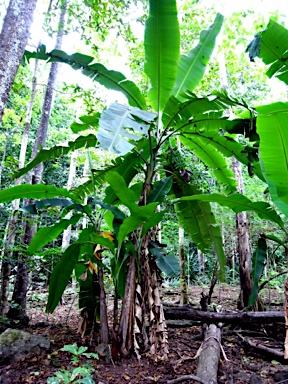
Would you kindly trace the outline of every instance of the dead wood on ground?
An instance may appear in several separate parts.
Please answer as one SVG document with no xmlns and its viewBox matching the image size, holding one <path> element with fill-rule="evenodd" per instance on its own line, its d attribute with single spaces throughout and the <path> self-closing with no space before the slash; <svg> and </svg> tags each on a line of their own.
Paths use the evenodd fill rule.
<svg viewBox="0 0 288 384">
<path fill-rule="evenodd" d="M 205 337 L 198 351 L 196 356 L 199 355 L 197 371 L 197 377 L 201 378 L 211 384 L 217 384 L 217 378 L 218 366 L 220 357 L 221 345 L 221 329 L 214 324 L 210 324 L 205 333 Z"/>
<path fill-rule="evenodd" d="M 207 323 L 216 323 L 220 322 L 241 325 L 239 324 L 256 323 L 269 323 L 279 321 L 284 323 L 284 312 L 282 311 L 248 312 L 223 312 L 219 313 L 215 312 L 205 312 L 191 308 L 188 306 L 178 306 L 180 307 L 169 308 L 165 308 L 165 318 L 171 320 L 190 320 L 199 321 Z"/>
</svg>

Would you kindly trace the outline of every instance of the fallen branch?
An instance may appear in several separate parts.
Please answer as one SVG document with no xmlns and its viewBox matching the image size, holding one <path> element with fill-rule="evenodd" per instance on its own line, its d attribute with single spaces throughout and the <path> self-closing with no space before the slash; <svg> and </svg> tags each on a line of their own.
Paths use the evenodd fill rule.
<svg viewBox="0 0 288 384">
<path fill-rule="evenodd" d="M 283 362 L 287 364 L 287 359 L 284 358 L 284 354 L 283 352 L 266 346 L 258 343 L 255 343 L 246 338 L 241 337 L 243 336 L 237 335 L 241 338 L 244 345 L 245 349 L 252 350 L 262 357 L 262 358 L 265 357 L 270 360 L 275 360 L 280 362 L 283 363 Z"/>
<path fill-rule="evenodd" d="M 216 323 L 220 322 L 233 324 L 250 323 L 266 323 L 278 321 L 284 323 L 285 318 L 283 311 L 248 312 L 219 312 L 221 313 L 213 312 L 205 312 L 193 309 L 188 306 L 178 306 L 180 307 L 169 308 L 165 308 L 165 318 L 171 320 L 189 320 L 200 321 L 208 323 Z"/>
<path fill-rule="evenodd" d="M 179 377 L 179 378 L 167 381 L 167 384 L 174 384 L 182 382 L 188 380 L 193 380 L 198 382 L 202 384 L 210 384 L 207 381 L 202 379 L 197 376 L 193 375 L 186 375 Z"/>
</svg>

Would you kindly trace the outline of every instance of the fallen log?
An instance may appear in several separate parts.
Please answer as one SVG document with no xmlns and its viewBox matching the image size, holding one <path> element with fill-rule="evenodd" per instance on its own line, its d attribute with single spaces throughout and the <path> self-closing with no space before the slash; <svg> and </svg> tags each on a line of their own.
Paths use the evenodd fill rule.
<svg viewBox="0 0 288 384">
<path fill-rule="evenodd" d="M 184 381 L 193 380 L 202 384 L 208 384 L 210 383 L 205 380 L 203 380 L 198 377 L 194 375 L 184 375 L 180 377 L 172 380 L 167 381 L 167 384 L 174 384 L 179 383 Z"/>
<path fill-rule="evenodd" d="M 210 324 L 206 331 L 204 340 L 197 354 L 199 356 L 197 370 L 196 376 L 204 380 L 211 384 L 217 384 L 217 378 L 218 366 L 220 358 L 221 332 L 220 328 L 219 328 L 214 324 Z"/>
<path fill-rule="evenodd" d="M 216 323 L 220 322 L 233 324 L 254 323 L 258 323 L 283 322 L 284 325 L 285 318 L 283 311 L 247 312 L 205 312 L 193 309 L 188 306 L 180 306 L 178 307 L 168 308 L 164 308 L 165 318 L 168 320 L 190 320 L 199 321 L 207 323 Z"/>
</svg>

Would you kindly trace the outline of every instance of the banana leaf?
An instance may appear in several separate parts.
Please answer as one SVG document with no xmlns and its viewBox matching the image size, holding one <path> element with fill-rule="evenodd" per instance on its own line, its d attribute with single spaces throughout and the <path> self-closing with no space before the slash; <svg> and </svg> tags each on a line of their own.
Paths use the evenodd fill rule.
<svg viewBox="0 0 288 384">
<path fill-rule="evenodd" d="M 54 240 L 66 229 L 71 225 L 75 224 L 84 216 L 81 214 L 76 214 L 69 219 L 62 219 L 58 222 L 51 226 L 41 228 L 35 235 L 31 241 L 28 247 L 27 252 L 29 254 L 33 254 L 38 251 L 43 247 Z"/>
<path fill-rule="evenodd" d="M 267 244 L 265 238 L 261 237 L 260 237 L 257 244 L 257 248 L 253 255 L 252 260 L 252 272 L 253 286 L 250 298 L 249 299 L 249 303 L 247 303 L 251 306 L 255 304 L 258 293 L 258 286 L 261 275 L 262 275 L 266 260 L 267 260 Z"/>
<path fill-rule="evenodd" d="M 144 44 L 145 50 L 145 59 L 144 70 L 150 81 L 150 88 L 148 92 L 148 98 L 153 109 L 158 112 L 162 111 L 171 94 L 176 78 L 179 58 L 180 54 L 180 40 L 179 25 L 177 15 L 177 11 L 176 0 L 149 0 L 149 13 L 147 21 L 146 19 Z"/>
<path fill-rule="evenodd" d="M 233 172 L 228 168 L 226 161 L 222 154 L 220 153 L 214 148 L 212 143 L 205 141 L 200 137 L 196 135 L 190 135 L 189 138 L 184 137 L 180 137 L 182 144 L 194 152 L 195 155 L 213 170 L 214 175 L 219 182 L 225 187 L 227 192 L 231 193 L 236 192 L 236 183 Z"/>
<path fill-rule="evenodd" d="M 172 189 L 173 196 L 179 198 L 175 204 L 175 211 L 177 215 L 179 223 L 183 228 L 186 233 L 190 235 L 197 248 L 198 248 L 203 252 L 209 252 L 211 247 L 213 246 L 219 262 L 220 267 L 219 276 L 220 280 L 225 280 L 225 271 L 226 259 L 223 248 L 221 232 L 220 227 L 217 225 L 216 220 L 209 203 L 198 200 L 182 200 L 186 196 L 196 195 L 199 196 L 199 191 L 196 186 L 186 183 L 178 177 L 177 182 L 173 182 Z"/>
<path fill-rule="evenodd" d="M 69 141 L 67 145 L 58 145 L 53 147 L 49 149 L 44 149 L 40 150 L 33 160 L 31 161 L 24 167 L 18 171 L 13 175 L 13 178 L 17 178 L 25 174 L 35 167 L 39 164 L 45 161 L 50 161 L 54 158 L 59 158 L 62 156 L 79 149 L 92 148 L 96 147 L 97 141 L 95 135 L 91 134 L 86 136 L 79 136 L 75 141 Z"/>
<path fill-rule="evenodd" d="M 81 200 L 77 196 L 71 192 L 63 188 L 57 188 L 53 186 L 49 185 L 39 184 L 36 185 L 26 184 L 21 185 L 5 189 L 0 191 L 0 202 L 3 203 L 12 201 L 16 199 L 24 198 L 31 199 L 40 199 L 42 198 L 47 199 L 62 196 L 69 198 L 75 202 L 77 202 L 81 204 Z"/>
<path fill-rule="evenodd" d="M 40 60 L 45 60 L 51 62 L 57 62 L 66 63 L 76 70 L 80 70 L 82 74 L 89 77 L 93 80 L 104 86 L 109 90 L 114 90 L 123 93 L 131 106 L 135 106 L 145 110 L 147 109 L 146 102 L 138 87 L 131 81 L 126 78 L 122 73 L 106 69 L 102 64 L 93 63 L 94 58 L 83 54 L 77 53 L 70 55 L 60 50 L 54 50 L 47 54 L 45 46 L 41 46 L 34 52 L 25 51 L 22 62 L 28 61 L 32 58 L 37 58 Z"/>
<path fill-rule="evenodd" d="M 193 91 L 203 77 L 207 65 L 209 61 L 215 46 L 216 38 L 220 31 L 223 23 L 224 18 L 221 14 L 217 13 L 214 23 L 206 30 L 203 30 L 200 34 L 200 40 L 197 46 L 191 50 L 188 54 L 181 55 L 178 68 L 178 71 L 174 87 L 172 93 L 176 98 L 183 101 L 187 99 L 186 94 L 187 91 Z"/>
<path fill-rule="evenodd" d="M 68 283 L 71 276 L 76 263 L 77 263 L 81 246 L 81 243 L 74 243 L 69 246 L 63 254 L 60 260 L 54 268 L 51 275 L 49 283 L 49 290 L 48 299 L 45 311 L 52 314 L 58 304 L 61 297 Z"/>
<path fill-rule="evenodd" d="M 267 182 L 272 199 L 276 206 L 287 216 L 288 196 L 288 186 L 287 182 L 288 174 L 288 170 L 287 166 L 288 162 L 288 134 L 287 130 L 288 118 L 288 103 L 276 103 L 262 108 L 257 118 L 257 131 L 260 137 L 260 154 L 262 170 Z"/>
<path fill-rule="evenodd" d="M 279 24 L 272 20 L 270 20 L 267 28 L 263 31 L 257 34 L 252 42 L 248 45 L 247 50 L 249 52 L 250 60 L 253 61 L 257 56 L 262 59 L 265 64 L 270 66 L 266 73 L 268 77 L 276 76 L 279 80 L 283 81 L 288 85 L 288 66 L 287 62 L 288 54 L 288 30 Z"/>
<path fill-rule="evenodd" d="M 264 202 L 253 202 L 245 196 L 238 193 L 228 196 L 221 195 L 221 194 L 214 193 L 209 195 L 201 194 L 196 194 L 189 196 L 184 196 L 180 198 L 180 201 L 190 201 L 199 200 L 205 202 L 215 202 L 223 206 L 225 206 L 231 209 L 236 213 L 244 211 L 250 211 L 254 212 L 262 219 L 271 221 L 277 224 L 282 228 L 284 228 L 284 224 L 281 218 L 277 213 L 268 203 Z"/>
<path fill-rule="evenodd" d="M 148 133 L 149 124 L 158 116 L 154 113 L 140 110 L 140 109 L 127 106 L 116 103 L 112 103 L 102 114 L 99 123 L 99 130 L 98 128 L 97 138 L 101 147 L 113 153 L 123 155 L 131 151 L 134 146 L 134 142 L 139 140 Z"/>
</svg>

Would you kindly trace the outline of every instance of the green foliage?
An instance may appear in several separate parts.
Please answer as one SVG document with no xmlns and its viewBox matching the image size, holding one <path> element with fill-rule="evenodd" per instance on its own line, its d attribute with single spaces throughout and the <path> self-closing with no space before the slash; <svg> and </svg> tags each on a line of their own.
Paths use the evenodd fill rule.
<svg viewBox="0 0 288 384">
<path fill-rule="evenodd" d="M 249 305 L 254 305 L 257 297 L 258 291 L 258 284 L 262 273 L 264 268 L 267 257 L 267 246 L 265 238 L 261 237 L 260 237 L 258 241 L 257 248 L 253 255 L 252 262 L 252 272 L 253 286 L 251 295 L 249 299 Z"/>
<path fill-rule="evenodd" d="M 47 378 L 47 384 L 73 383 L 93 384 L 95 383 L 92 374 L 95 370 L 90 364 L 84 364 L 76 368 L 72 368 L 69 370 L 61 370 L 56 372 L 55 376 Z M 60 351 L 68 352 L 72 354 L 72 364 L 75 365 L 79 363 L 79 357 L 83 357 L 92 358 L 98 359 L 98 354 L 85 352 L 88 348 L 80 345 L 79 349 L 76 343 L 69 345 L 65 345 Z"/>
<path fill-rule="evenodd" d="M 36 233 L 31 242 L 27 250 L 27 254 L 33 254 L 38 251 L 47 244 L 55 239 L 66 229 L 71 225 L 75 224 L 84 216 L 81 214 L 75 214 L 69 219 L 62 219 L 58 222 L 51 226 L 42 228 Z"/>
<path fill-rule="evenodd" d="M 5 202 L 9 202 L 21 198 L 34 199 L 32 198 L 38 199 L 43 198 L 48 199 L 60 196 L 68 197 L 77 202 L 82 202 L 74 194 L 63 188 L 57 188 L 53 186 L 40 184 L 36 185 L 24 184 L 18 186 L 5 189 L 0 191 L 0 202 L 4 203 Z"/>
<path fill-rule="evenodd" d="M 92 178 L 72 192 L 51 191 L 49 196 L 39 194 L 38 198 L 63 196 L 79 203 L 85 196 L 93 195 L 93 215 L 97 216 L 94 225 L 101 227 L 103 215 L 107 225 L 114 229 L 114 241 L 102 240 L 94 226 L 82 232 L 79 240 L 67 249 L 52 273 L 50 284 L 47 311 L 52 312 L 56 306 L 74 268 L 80 283 L 81 308 L 90 308 L 95 318 L 97 292 L 93 291 L 93 275 L 82 262 L 103 263 L 93 257 L 93 249 L 97 243 L 110 249 L 110 271 L 117 292 L 123 294 L 126 275 L 127 257 L 133 255 L 140 262 L 141 245 L 144 235 L 161 221 L 165 213 L 164 205 L 167 197 L 177 198 L 175 208 L 179 222 L 202 252 L 210 253 L 212 244 L 220 264 L 220 277 L 224 279 L 226 261 L 223 248 L 220 228 L 211 209 L 210 202 L 215 202 L 231 208 L 236 212 L 249 209 L 263 219 L 272 221 L 283 228 L 282 219 L 264 202 L 254 202 L 239 194 L 224 196 L 219 194 L 201 195 L 198 186 L 199 180 L 194 180 L 190 183 L 179 175 L 181 171 L 187 171 L 185 161 L 181 164 L 162 154 L 168 146 L 168 140 L 179 134 L 183 145 L 200 158 L 207 168 L 211 168 L 220 184 L 230 193 L 235 192 L 235 181 L 225 159 L 233 156 L 248 167 L 250 175 L 255 174 L 270 185 L 271 196 L 285 204 L 287 193 L 284 180 L 288 179 L 283 165 L 287 164 L 285 134 L 282 129 L 286 124 L 284 109 L 257 108 L 258 117 L 242 98 L 231 97 L 225 92 L 210 92 L 209 96 L 201 98 L 191 93 L 202 79 L 224 19 L 218 14 L 212 26 L 200 34 L 200 41 L 198 45 L 180 58 L 180 45 L 176 0 L 151 1 L 145 32 L 145 62 L 144 69 L 150 83 L 148 100 L 155 112 L 147 112 L 146 95 L 141 93 L 138 87 L 119 72 L 109 70 L 101 64 L 93 64 L 93 58 L 79 53 L 68 55 L 62 51 L 47 53 L 45 47 L 40 47 L 36 53 L 26 52 L 26 60 L 35 57 L 51 62 L 64 62 L 109 89 L 120 91 L 126 96 L 130 107 L 114 103 L 101 114 L 80 117 L 81 123 L 72 123 L 72 131 L 77 132 L 100 127 L 98 133 L 99 146 L 121 155 L 103 169 L 95 169 L 90 165 Z M 280 171 L 275 173 L 275 159 L 271 156 L 271 148 L 265 147 L 265 122 L 267 115 L 276 124 L 281 125 L 280 134 L 273 139 L 277 145 L 277 154 L 281 153 Z M 41 151 L 37 161 L 43 161 L 76 149 L 79 140 L 79 148 L 95 145 L 95 135 L 69 142 L 68 147 L 55 147 L 45 152 Z M 162 250 L 150 244 L 150 253 L 170 277 L 180 269 L 177 259 L 163 255 Z M 43 235 L 51 232 L 50 241 L 68 224 L 62 220 Z M 239 116 L 231 120 L 222 116 L 230 106 Z M 28 194 L 28 190 L 11 190 L 17 196 Z M 245 140 L 236 141 L 234 134 L 245 134 Z M 260 155 L 262 163 L 262 175 L 258 155 L 259 134 L 260 138 Z M 7 193 L 2 196 L 0 191 L 0 201 L 9 201 Z M 97 187 L 101 187 L 101 199 L 96 196 Z M 285 138 L 282 147 L 278 142 L 281 135 Z M 259 256 L 254 268 L 261 264 Z M 110 184 L 103 193 L 105 183 Z M 255 275 L 255 288 L 259 277 Z M 257 118 L 257 133 L 254 125 Z M 29 197 L 35 197 L 31 191 Z M 160 203 L 160 211 L 156 210 Z"/>
<path fill-rule="evenodd" d="M 76 263 L 78 259 L 81 246 L 81 243 L 77 242 L 72 244 L 66 249 L 61 258 L 61 259 L 54 268 L 50 278 L 49 287 L 49 292 L 48 301 L 46 307 L 46 311 L 52 314 L 58 304 L 61 297 L 68 283 L 71 276 Z"/>
<path fill-rule="evenodd" d="M 181 201 L 187 201 L 200 200 L 206 202 L 215 202 L 221 205 L 226 206 L 233 210 L 235 213 L 245 211 L 252 211 L 258 214 L 261 219 L 269 220 L 273 222 L 278 224 L 281 228 L 285 228 L 283 222 L 280 216 L 272 208 L 268 203 L 264 202 L 253 202 L 243 195 L 238 193 L 228 196 L 226 196 L 219 194 L 202 195 L 198 194 L 190 196 L 185 196 L 180 198 Z"/>
<path fill-rule="evenodd" d="M 99 123 L 100 127 L 97 136 L 100 146 L 104 149 L 108 150 L 113 153 L 124 155 L 132 150 L 133 146 L 131 142 L 140 140 L 143 135 L 147 135 L 148 131 L 149 125 L 156 117 L 156 114 L 135 108 L 122 105 L 118 103 L 112 103 L 102 114 Z"/>
<path fill-rule="evenodd" d="M 288 175 L 287 166 L 288 156 L 287 158 L 288 142 L 287 130 L 286 128 L 288 120 L 287 114 L 288 108 L 288 103 L 277 103 L 259 108 L 259 114 L 257 118 L 257 130 L 260 136 L 260 154 L 262 171 L 267 182 L 272 199 L 276 206 L 288 217 L 288 187 L 285 181 Z"/>
<path fill-rule="evenodd" d="M 149 0 L 149 15 L 146 21 L 144 42 L 145 50 L 145 62 L 144 69 L 150 81 L 150 89 L 148 93 L 148 97 L 153 109 L 157 112 L 162 111 L 172 91 L 175 81 L 177 73 L 178 63 L 180 52 L 180 37 L 177 13 L 176 0 L 157 1 Z"/>
<path fill-rule="evenodd" d="M 285 28 L 274 21 L 270 20 L 269 24 L 265 30 L 257 34 L 252 42 L 248 45 L 247 50 L 249 53 L 250 60 L 254 61 L 255 57 L 260 57 L 266 65 L 270 65 L 270 66 L 266 74 L 269 77 L 275 76 L 281 80 L 288 84 L 287 52 L 287 46 L 288 32 Z"/>
<path fill-rule="evenodd" d="M 172 94 L 179 100 L 183 101 L 187 99 L 187 91 L 192 92 L 199 83 L 202 78 L 215 46 L 216 38 L 220 31 L 224 19 L 222 15 L 218 13 L 213 24 L 212 24 L 208 30 L 203 30 L 200 34 L 200 40 L 197 46 L 188 53 L 181 56 L 178 68 L 178 71 Z M 189 92 L 188 97 L 189 99 Z"/>
<path fill-rule="evenodd" d="M 96 136 L 91 134 L 87 136 L 80 136 L 74 141 L 69 141 L 67 146 L 55 146 L 49 149 L 43 149 L 39 151 L 33 160 L 29 162 L 26 166 L 14 174 L 14 178 L 17 178 L 25 174 L 42 162 L 49 161 L 54 158 L 58 158 L 64 155 L 79 149 L 92 148 L 96 146 L 97 142 Z"/>
<path fill-rule="evenodd" d="M 177 277 L 180 273 L 180 269 L 179 260 L 174 254 L 167 254 L 164 249 L 157 244 L 153 242 L 151 242 L 151 246 L 150 250 L 151 254 L 155 257 L 158 268 L 169 278 Z"/>
<path fill-rule="evenodd" d="M 25 51 L 23 59 L 28 61 L 32 58 L 37 58 L 40 60 L 49 60 L 49 62 L 57 62 L 69 64 L 74 70 L 80 70 L 85 75 L 104 86 L 108 89 L 122 92 L 127 97 L 129 104 L 143 109 L 147 109 L 145 100 L 137 87 L 133 82 L 126 79 L 124 75 L 119 72 L 107 70 L 102 64 L 89 64 L 93 61 L 93 57 L 77 53 L 70 55 L 66 54 L 64 51 L 58 50 L 54 50 L 47 54 L 45 46 L 42 46 L 34 52 Z"/>
</svg>

